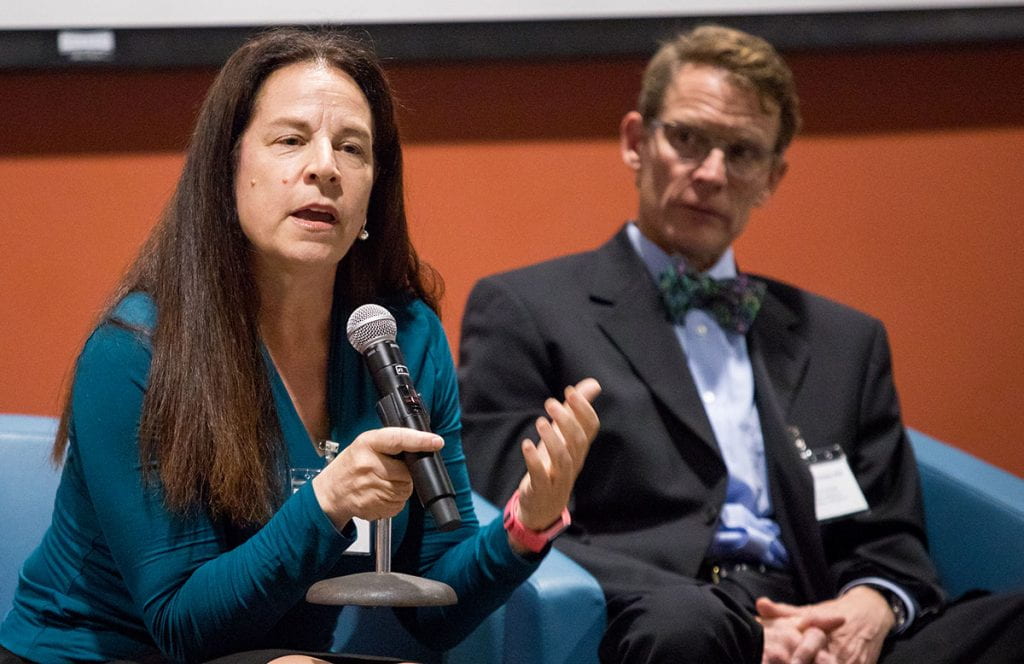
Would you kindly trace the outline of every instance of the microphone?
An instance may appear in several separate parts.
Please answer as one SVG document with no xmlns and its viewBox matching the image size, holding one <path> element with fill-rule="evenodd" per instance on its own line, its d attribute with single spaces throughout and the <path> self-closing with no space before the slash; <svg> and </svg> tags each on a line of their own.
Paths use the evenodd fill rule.
<svg viewBox="0 0 1024 664">
<path fill-rule="evenodd" d="M 349 342 L 362 355 L 371 374 L 380 398 L 376 406 L 377 412 L 385 426 L 403 427 L 430 432 L 429 417 L 413 384 L 400 349 L 396 342 L 397 324 L 392 314 L 381 305 L 367 304 L 359 307 L 350 315 L 346 331 Z M 440 531 L 454 530 L 461 525 L 461 519 L 454 497 L 454 488 L 439 453 L 421 452 L 417 453 L 403 452 L 400 456 L 408 467 L 418 497 L 424 508 L 429 509 Z"/>
</svg>

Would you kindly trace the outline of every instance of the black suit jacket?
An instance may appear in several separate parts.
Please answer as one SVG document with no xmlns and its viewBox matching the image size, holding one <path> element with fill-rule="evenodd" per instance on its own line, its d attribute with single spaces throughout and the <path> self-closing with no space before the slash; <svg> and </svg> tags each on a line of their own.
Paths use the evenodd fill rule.
<svg viewBox="0 0 1024 664">
<path fill-rule="evenodd" d="M 726 496 L 727 473 L 711 427 L 655 284 L 622 230 L 601 248 L 480 280 L 471 293 L 463 321 L 459 369 L 463 408 L 464 442 L 473 486 L 499 505 L 512 493 L 525 470 L 518 444 L 525 436 L 537 440 L 533 425 L 543 399 L 589 375 L 598 379 L 604 389 L 596 404 L 602 427 L 575 486 L 571 505 L 573 524 L 556 546 L 594 573 L 609 597 L 696 578 Z M 900 583 L 913 594 L 927 614 L 943 601 L 934 568 L 927 556 L 917 471 L 900 417 L 886 334 L 880 322 L 845 306 L 768 279 L 768 294 L 748 337 L 773 505 L 801 593 L 808 602 L 829 599 L 846 581 L 875 575 Z M 796 426 L 811 448 L 841 445 L 871 508 L 867 514 L 822 525 L 815 521 L 812 478 L 795 447 L 787 427 Z"/>
</svg>

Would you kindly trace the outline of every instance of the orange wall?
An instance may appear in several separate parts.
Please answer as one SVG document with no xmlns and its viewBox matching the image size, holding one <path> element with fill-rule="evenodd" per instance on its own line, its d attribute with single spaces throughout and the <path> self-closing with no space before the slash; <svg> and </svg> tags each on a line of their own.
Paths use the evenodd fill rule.
<svg viewBox="0 0 1024 664">
<path fill-rule="evenodd" d="M 791 171 L 775 199 L 755 216 L 737 251 L 743 268 L 787 279 L 868 311 L 887 323 L 894 349 L 896 375 L 907 423 L 1024 476 L 1020 429 L 1024 383 L 1024 298 L 1015 295 L 1024 279 L 1024 94 L 1024 45 L 984 47 L 790 54 L 804 105 L 805 130 L 790 150 Z M 56 413 L 66 372 L 108 290 L 147 233 L 173 187 L 192 119 L 213 72 L 0 72 L 0 225 L 0 412 Z M 389 67 L 403 106 L 408 198 L 414 237 L 422 255 L 446 277 L 445 324 L 455 348 L 464 300 L 477 277 L 597 244 L 612 234 L 635 209 L 631 180 L 617 153 L 617 121 L 632 105 L 643 60 L 606 60 L 567 62 L 408 64 Z"/>
</svg>

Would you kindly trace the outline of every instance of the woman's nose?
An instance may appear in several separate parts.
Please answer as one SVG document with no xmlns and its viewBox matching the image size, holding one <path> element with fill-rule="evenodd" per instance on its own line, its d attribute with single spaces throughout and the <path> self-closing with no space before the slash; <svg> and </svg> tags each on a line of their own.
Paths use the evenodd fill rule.
<svg viewBox="0 0 1024 664">
<path fill-rule="evenodd" d="M 340 180 L 340 175 L 333 147 L 329 141 L 321 140 L 310 143 L 311 152 L 309 163 L 304 174 L 304 180 L 308 183 L 328 183 L 337 184 Z"/>
</svg>

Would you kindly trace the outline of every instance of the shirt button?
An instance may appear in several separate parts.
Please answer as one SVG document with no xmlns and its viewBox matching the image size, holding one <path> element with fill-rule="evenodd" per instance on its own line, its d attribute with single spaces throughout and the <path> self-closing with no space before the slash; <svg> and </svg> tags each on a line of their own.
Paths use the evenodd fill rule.
<svg viewBox="0 0 1024 664">
<path fill-rule="evenodd" d="M 716 394 L 712 391 L 709 390 L 702 393 L 701 398 L 705 404 L 713 404 L 716 400 Z"/>
<path fill-rule="evenodd" d="M 706 325 L 702 324 L 698 324 L 695 329 L 696 333 L 702 337 L 707 335 L 708 329 Z"/>
</svg>

